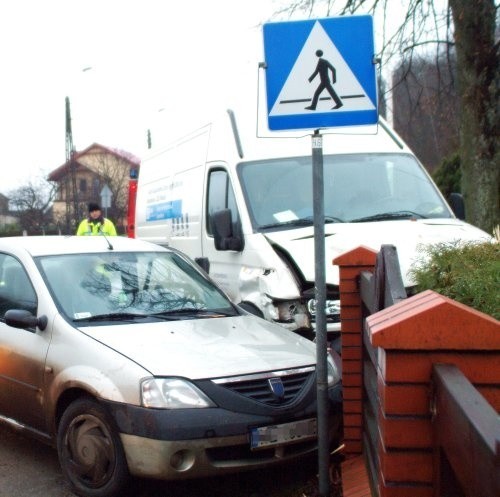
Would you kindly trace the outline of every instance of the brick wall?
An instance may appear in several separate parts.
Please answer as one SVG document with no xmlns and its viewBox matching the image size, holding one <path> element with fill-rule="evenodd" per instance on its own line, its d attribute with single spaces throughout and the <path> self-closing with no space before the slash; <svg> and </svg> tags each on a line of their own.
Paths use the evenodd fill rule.
<svg viewBox="0 0 500 497">
<path fill-rule="evenodd" d="M 347 457 L 365 452 L 366 428 L 363 414 L 367 409 L 366 392 L 363 396 L 363 357 L 375 357 L 376 391 L 377 389 L 376 415 L 377 423 L 375 465 L 376 475 L 372 475 L 379 497 L 433 497 L 433 437 L 430 399 L 432 369 L 434 364 L 445 363 L 456 365 L 493 407 L 496 411 L 500 412 L 500 322 L 491 317 L 431 291 L 423 292 L 367 317 L 365 326 L 361 314 L 361 301 L 358 282 L 361 271 L 373 271 L 377 254 L 363 246 L 337 257 L 332 263 L 339 265 L 340 277 L 345 453 Z M 366 345 L 363 349 L 363 337 Z"/>
</svg>

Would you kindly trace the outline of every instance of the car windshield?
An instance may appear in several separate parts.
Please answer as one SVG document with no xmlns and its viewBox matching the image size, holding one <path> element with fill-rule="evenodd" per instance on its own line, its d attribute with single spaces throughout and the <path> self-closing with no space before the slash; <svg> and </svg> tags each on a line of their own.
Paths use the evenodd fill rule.
<svg viewBox="0 0 500 497">
<path fill-rule="evenodd" d="M 102 320 L 119 321 L 149 318 L 160 319 L 188 319 L 194 317 L 217 317 L 237 314 L 235 308 L 225 295 L 190 262 L 182 256 L 174 252 L 120 252 L 110 251 L 102 254 L 77 254 L 42 257 L 38 259 L 38 265 L 56 302 L 67 318 L 75 321 L 88 322 Z"/>
<path fill-rule="evenodd" d="M 422 166 L 410 154 L 347 154 L 343 155 L 327 155 L 323 156 L 324 170 L 323 179 L 325 195 L 324 200 L 325 223 L 374 221 L 410 218 L 449 218 L 453 216 Z M 312 157 L 296 157 L 243 163 L 239 165 L 238 171 L 255 231 L 264 231 L 272 229 L 284 229 L 313 224 Z"/>
</svg>

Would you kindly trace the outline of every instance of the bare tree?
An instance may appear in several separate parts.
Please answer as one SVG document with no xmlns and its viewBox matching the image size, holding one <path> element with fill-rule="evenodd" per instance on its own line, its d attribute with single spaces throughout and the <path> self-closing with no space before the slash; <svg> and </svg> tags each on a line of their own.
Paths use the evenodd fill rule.
<svg viewBox="0 0 500 497">
<path fill-rule="evenodd" d="M 438 59 L 444 57 L 455 57 L 460 105 L 460 162 L 462 170 L 462 189 L 466 206 L 467 220 L 489 232 L 500 222 L 500 169 L 498 143 L 500 108 L 498 103 L 500 94 L 499 43 L 495 36 L 497 25 L 497 7 L 494 0 L 449 0 L 445 2 L 438 0 L 407 0 L 406 7 L 397 28 L 391 32 L 387 29 L 388 19 L 392 22 L 397 14 L 393 1 L 385 0 L 293 0 L 278 13 L 305 14 L 310 17 L 351 14 L 362 12 L 373 14 L 376 19 L 382 19 L 383 43 L 379 56 L 385 66 L 396 59 L 405 63 L 405 67 L 411 68 L 414 57 L 421 54 L 424 47 L 428 52 L 432 46 Z"/>
<path fill-rule="evenodd" d="M 461 107 L 460 147 L 462 175 L 462 191 L 464 195 L 468 217 L 472 223 L 492 232 L 494 227 L 499 224 L 500 196 L 500 161 L 498 143 L 500 112 L 499 106 L 500 88 L 499 43 L 495 38 L 497 9 L 494 0 L 477 0 L 473 2 L 466 0 L 449 0 L 455 28 L 454 35 L 457 58 L 457 70 Z"/>
<path fill-rule="evenodd" d="M 27 184 L 16 189 L 8 193 L 12 209 L 18 218 L 21 229 L 32 235 L 35 234 L 45 234 L 46 230 L 51 230 L 52 215 L 50 207 L 55 196 L 55 186 L 44 180 L 45 179 L 36 179 L 29 180 Z"/>
<path fill-rule="evenodd" d="M 443 160 L 455 155 L 459 147 L 460 114 L 458 107 L 459 102 L 456 85 L 456 60 L 441 56 L 437 61 L 422 57 L 419 61 L 416 57 L 411 63 L 410 69 L 404 61 L 393 73 L 392 78 L 394 82 L 392 94 L 393 114 L 393 124 L 395 129 L 411 147 L 425 166 L 431 173 L 442 164 Z M 459 184 L 457 192 L 462 191 Z"/>
</svg>

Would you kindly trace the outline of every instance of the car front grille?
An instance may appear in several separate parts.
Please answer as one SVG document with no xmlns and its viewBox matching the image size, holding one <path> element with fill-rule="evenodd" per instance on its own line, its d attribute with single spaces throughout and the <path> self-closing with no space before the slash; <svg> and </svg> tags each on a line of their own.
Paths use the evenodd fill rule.
<svg viewBox="0 0 500 497">
<path fill-rule="evenodd" d="M 235 377 L 215 379 L 211 380 L 215 383 L 243 396 L 270 406 L 283 405 L 289 404 L 295 400 L 302 390 L 304 386 L 313 375 L 315 370 L 314 366 L 304 367 L 305 368 L 270 372 L 266 373 Z M 270 385 L 275 382 L 274 390 Z"/>
</svg>

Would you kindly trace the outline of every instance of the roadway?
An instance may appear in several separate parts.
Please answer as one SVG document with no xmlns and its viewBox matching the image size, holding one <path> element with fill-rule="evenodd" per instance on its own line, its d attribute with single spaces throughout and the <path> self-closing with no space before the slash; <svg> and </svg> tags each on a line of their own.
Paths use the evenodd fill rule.
<svg viewBox="0 0 500 497">
<path fill-rule="evenodd" d="M 138 497 L 292 497 L 316 495 L 313 486 L 317 466 L 315 458 L 298 464 L 293 464 L 269 470 L 262 470 L 216 478 L 169 483 L 135 480 L 131 489 L 131 496 Z M 0 497 L 75 497 L 62 475 L 55 450 L 35 440 L 28 438 L 6 426 L 0 424 Z"/>
</svg>

